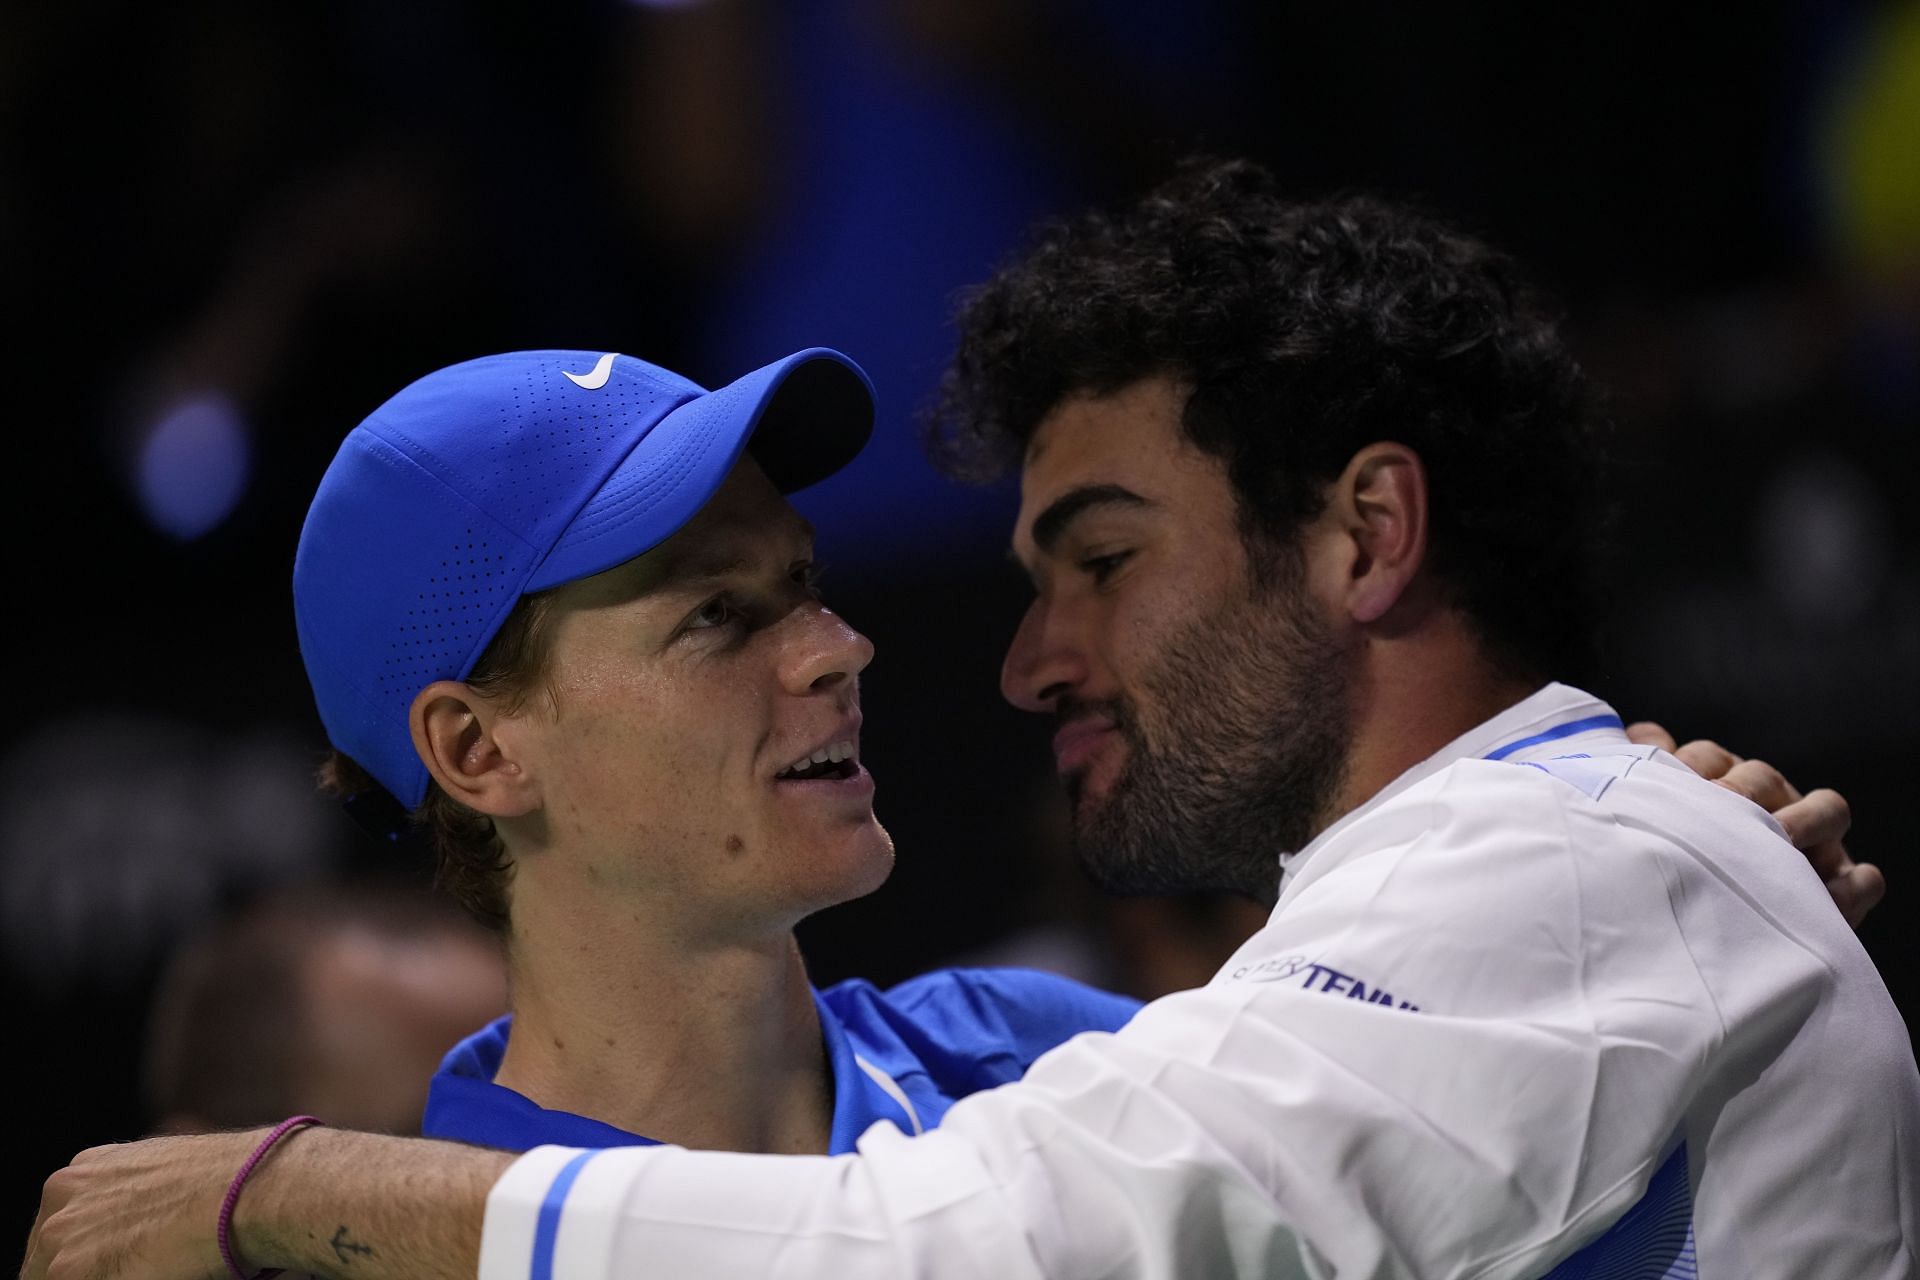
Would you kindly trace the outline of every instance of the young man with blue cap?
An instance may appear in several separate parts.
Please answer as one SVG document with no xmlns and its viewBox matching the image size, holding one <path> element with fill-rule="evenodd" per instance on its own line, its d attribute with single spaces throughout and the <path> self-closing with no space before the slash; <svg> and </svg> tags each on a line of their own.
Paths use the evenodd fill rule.
<svg viewBox="0 0 1920 1280">
<path fill-rule="evenodd" d="M 860 980 L 813 990 L 791 932 L 803 916 L 876 889 L 891 869 L 892 845 L 872 811 L 873 780 L 861 763 L 858 676 L 873 655 L 870 643 L 823 605 L 813 587 L 811 530 L 780 496 L 840 469 L 867 441 L 874 411 L 865 375 L 841 355 L 802 351 L 713 392 L 639 359 L 613 353 L 533 351 L 477 359 L 425 376 L 380 407 L 348 436 L 315 495 L 295 562 L 294 589 L 301 649 L 335 754 L 327 775 L 362 821 L 397 828 L 417 812 L 457 896 L 504 933 L 515 1012 L 457 1046 L 432 1084 L 425 1133 L 517 1151 L 552 1142 L 605 1146 L 654 1142 L 743 1151 L 842 1152 L 881 1118 L 911 1133 L 936 1125 L 954 1098 L 1019 1076 L 1035 1057 L 1078 1031 L 1121 1026 L 1134 1002 L 1033 971 L 941 971 L 883 992 Z"/>
</svg>

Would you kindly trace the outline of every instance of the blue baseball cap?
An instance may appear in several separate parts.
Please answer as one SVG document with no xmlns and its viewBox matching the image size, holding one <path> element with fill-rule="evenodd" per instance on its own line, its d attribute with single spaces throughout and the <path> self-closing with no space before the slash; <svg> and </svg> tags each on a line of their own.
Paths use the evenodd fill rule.
<svg viewBox="0 0 1920 1280">
<path fill-rule="evenodd" d="M 872 432 L 873 390 L 864 372 L 838 352 L 816 347 L 795 353 L 713 392 L 658 366 L 618 353 L 552 350 L 508 353 L 461 363 L 423 377 L 392 397 L 349 433 L 322 480 L 300 536 L 293 577 L 298 643 L 328 737 L 410 811 L 423 801 L 430 777 L 412 745 L 407 715 L 417 692 L 437 679 L 465 679 L 520 597 L 612 568 L 666 541 L 709 500 L 746 449 L 783 493 L 828 477 L 855 457 Z"/>
</svg>

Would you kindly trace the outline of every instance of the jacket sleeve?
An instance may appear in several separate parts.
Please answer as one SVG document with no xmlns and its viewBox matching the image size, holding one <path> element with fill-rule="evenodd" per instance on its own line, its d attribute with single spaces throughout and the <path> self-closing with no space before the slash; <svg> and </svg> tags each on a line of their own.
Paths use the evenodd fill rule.
<svg viewBox="0 0 1920 1280">
<path fill-rule="evenodd" d="M 929 1277 L 1503 1277 L 1541 1274 L 1633 1205 L 1673 1146 L 1683 1112 L 1728 1030 L 1689 956 L 1670 899 L 1676 885 L 1659 839 L 1627 830 L 1564 783 L 1507 765 L 1465 762 L 1341 829 L 1314 854 L 1272 918 L 1206 987 L 1154 1001 L 1118 1033 L 1084 1035 L 1039 1059 L 1023 1081 L 962 1100 L 937 1132 L 911 1139 L 877 1124 L 852 1156 L 787 1158 L 657 1149 L 590 1154 L 543 1148 L 514 1165 L 489 1198 L 481 1280 L 734 1276 Z M 1744 1014 L 1787 1036 L 1814 999 L 1820 975 L 1812 963 L 1772 967 Z"/>
</svg>

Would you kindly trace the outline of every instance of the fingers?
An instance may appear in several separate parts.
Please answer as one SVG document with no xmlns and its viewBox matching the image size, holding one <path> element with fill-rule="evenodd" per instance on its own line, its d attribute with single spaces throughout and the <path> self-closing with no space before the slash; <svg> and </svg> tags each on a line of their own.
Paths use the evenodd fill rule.
<svg viewBox="0 0 1920 1280">
<path fill-rule="evenodd" d="M 1710 780 L 1720 781 L 1731 771 L 1744 762 L 1742 758 L 1713 741 L 1701 739 L 1688 742 L 1675 750 L 1675 755 L 1701 776 Z"/>
<path fill-rule="evenodd" d="M 1627 726 L 1626 734 L 1630 741 L 1639 745 L 1651 745 L 1672 753 L 1677 752 L 1677 743 L 1671 734 L 1660 724 L 1650 721 L 1640 721 Z"/>
<path fill-rule="evenodd" d="M 1841 842 L 1852 824 L 1849 804 L 1839 793 L 1823 787 L 1803 797 L 1777 770 L 1761 761 L 1747 761 L 1708 739 L 1677 745 L 1672 735 L 1657 722 L 1640 721 L 1626 727 L 1630 741 L 1669 751 L 1704 778 L 1712 780 L 1772 813 L 1794 846 L 1805 854 L 1849 925 L 1856 929 L 1885 895 L 1885 879 L 1875 865 L 1854 863 Z"/>
<path fill-rule="evenodd" d="M 1841 875 L 1828 879 L 1827 889 L 1851 927 L 1858 928 L 1868 914 L 1884 897 L 1886 887 L 1884 877 L 1877 867 L 1871 864 L 1850 864 Z"/>
<path fill-rule="evenodd" d="M 1806 796 L 1772 808 L 1774 816 L 1795 846 L 1804 851 L 1816 851 L 1827 844 L 1837 848 L 1851 826 L 1850 805 L 1841 794 L 1823 787 Z M 1842 869 L 1837 865 L 1823 866 L 1820 857 L 1813 857 L 1814 864 L 1824 879 L 1830 879 Z"/>
<path fill-rule="evenodd" d="M 1742 758 L 1710 740 L 1696 740 L 1680 745 L 1662 725 L 1651 721 L 1641 721 L 1628 726 L 1626 733 L 1630 740 L 1640 745 L 1651 745 L 1672 753 L 1701 776 L 1709 780 L 1718 780 L 1742 762 Z"/>
<path fill-rule="evenodd" d="M 1697 773 L 1710 780 L 1718 780 L 1743 759 L 1711 740 L 1696 740 L 1680 745 L 1662 725 L 1651 721 L 1639 721 L 1627 727 L 1626 733 L 1630 741 L 1640 745 L 1651 745 L 1674 754 Z"/>
<path fill-rule="evenodd" d="M 1760 761 L 1741 761 L 1715 782 L 1771 811 L 1793 845 L 1804 853 L 1849 925 L 1856 929 L 1885 895 L 1885 878 L 1876 866 L 1854 862 L 1841 842 L 1851 826 L 1851 807 L 1843 795 L 1829 788 L 1818 789 L 1803 797 L 1772 767 Z"/>
<path fill-rule="evenodd" d="M 1760 760 L 1740 760 L 1735 756 L 1734 762 L 1717 774 L 1709 774 L 1695 766 L 1703 775 L 1712 777 L 1715 783 L 1742 796 L 1767 811 L 1776 813 L 1802 801 L 1804 797 L 1772 766 Z M 1702 747 L 1725 751 L 1710 743 L 1689 743 L 1686 748 Z M 1794 839 L 1796 847 L 1807 847 L 1798 839 Z"/>
</svg>

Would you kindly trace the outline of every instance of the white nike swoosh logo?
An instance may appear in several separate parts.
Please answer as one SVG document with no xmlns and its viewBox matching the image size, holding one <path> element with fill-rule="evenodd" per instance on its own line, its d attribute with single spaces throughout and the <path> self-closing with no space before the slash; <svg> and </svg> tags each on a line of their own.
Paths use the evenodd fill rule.
<svg viewBox="0 0 1920 1280">
<path fill-rule="evenodd" d="M 563 375 L 582 389 L 597 390 L 603 387 L 609 379 L 616 353 L 609 352 L 601 356 L 591 371 L 585 374 L 578 374 L 563 370 Z"/>
</svg>

